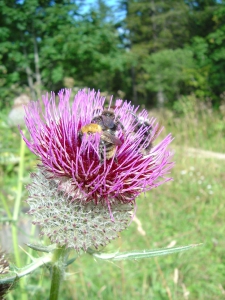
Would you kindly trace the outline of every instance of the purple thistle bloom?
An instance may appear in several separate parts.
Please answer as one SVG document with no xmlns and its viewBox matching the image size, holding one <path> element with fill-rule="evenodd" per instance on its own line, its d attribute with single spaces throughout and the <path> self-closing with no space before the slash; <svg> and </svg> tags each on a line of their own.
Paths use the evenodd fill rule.
<svg viewBox="0 0 225 300">
<path fill-rule="evenodd" d="M 31 208 L 30 213 L 35 215 L 34 223 L 42 225 L 44 235 L 48 235 L 52 241 L 70 247 L 81 248 L 85 249 L 92 245 L 96 247 L 107 244 L 109 240 L 116 237 L 116 233 L 126 228 L 131 216 L 130 212 L 137 196 L 169 180 L 165 176 L 173 165 L 170 161 L 171 153 L 166 149 L 172 139 L 171 134 L 153 148 L 152 143 L 161 131 L 153 118 L 148 119 L 148 112 L 144 110 L 138 114 L 136 108 L 126 101 L 117 100 L 114 107 L 110 101 L 109 106 L 105 106 L 105 100 L 99 92 L 91 91 L 79 91 L 71 104 L 70 101 L 70 90 L 61 90 L 59 94 L 58 105 L 53 92 L 49 100 L 48 95 L 43 98 L 43 103 L 37 102 L 31 102 L 26 108 L 25 122 L 30 134 L 30 139 L 26 138 L 22 132 L 23 138 L 30 150 L 39 157 L 41 163 L 38 167 L 38 173 L 33 175 L 33 183 L 28 188 L 30 195 L 28 202 Z M 104 123 L 100 124 L 100 131 L 83 133 L 85 126 L 95 123 L 95 118 L 99 118 L 105 110 L 114 114 L 114 118 L 110 119 L 106 116 L 104 120 L 110 123 L 108 128 L 103 129 Z M 102 225 L 100 232 L 107 231 L 104 238 L 100 239 L 94 232 L 98 226 L 90 215 L 90 210 L 96 218 L 103 217 L 107 220 L 107 224 Z M 84 238 L 90 231 L 90 224 L 85 227 L 87 215 L 93 224 L 93 231 L 88 238 Z M 81 208 L 88 211 L 84 218 L 78 215 Z M 64 203 L 64 218 L 60 210 L 61 204 Z M 113 150 L 111 156 L 107 156 L 109 148 Z M 108 140 L 108 134 L 113 135 L 113 139 Z M 63 221 L 63 229 L 57 225 Z M 75 235 L 74 230 L 78 225 L 79 229 Z M 42 214 L 45 207 L 47 214 Z M 58 214 L 55 209 L 58 204 Z M 54 201 L 58 197 L 57 205 Z M 94 127 L 99 127 L 97 123 Z"/>
</svg>

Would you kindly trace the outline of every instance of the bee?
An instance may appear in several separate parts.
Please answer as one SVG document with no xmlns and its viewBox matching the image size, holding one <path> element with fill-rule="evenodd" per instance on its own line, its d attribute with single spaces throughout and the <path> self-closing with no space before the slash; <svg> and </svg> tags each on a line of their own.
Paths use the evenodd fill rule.
<svg viewBox="0 0 225 300">
<path fill-rule="evenodd" d="M 103 112 L 92 119 L 90 124 L 84 125 L 86 126 L 81 127 L 79 135 L 82 137 L 85 134 L 89 134 L 87 135 L 98 133 L 100 134 L 100 136 L 99 153 L 101 162 L 103 162 L 104 157 L 104 153 L 105 155 L 107 160 L 111 159 L 115 154 L 116 152 L 116 147 L 121 145 L 122 143 L 120 139 L 116 136 L 116 134 L 119 129 L 119 128 L 123 128 L 123 126 L 120 121 L 116 118 L 114 112 L 107 110 L 103 110 Z"/>
<path fill-rule="evenodd" d="M 100 125 L 101 126 L 103 131 L 105 131 L 109 132 L 113 135 L 115 135 L 116 131 L 118 131 L 121 127 L 121 129 L 125 129 L 124 128 L 122 124 L 119 120 L 119 118 L 116 118 L 114 112 L 111 110 L 105 110 L 107 109 L 103 110 L 101 114 L 97 116 L 92 119 L 91 123 L 95 123 Z"/>
<path fill-rule="evenodd" d="M 131 112 L 130 113 L 134 116 L 136 123 L 133 132 L 136 133 L 141 129 L 143 130 L 142 136 L 139 144 L 141 145 L 139 146 L 144 146 L 143 152 L 147 155 L 153 147 L 153 143 L 158 133 L 161 128 L 158 126 L 156 129 L 153 136 L 153 128 L 152 126 L 146 118 L 139 116 L 139 117 L 135 114 Z"/>
</svg>

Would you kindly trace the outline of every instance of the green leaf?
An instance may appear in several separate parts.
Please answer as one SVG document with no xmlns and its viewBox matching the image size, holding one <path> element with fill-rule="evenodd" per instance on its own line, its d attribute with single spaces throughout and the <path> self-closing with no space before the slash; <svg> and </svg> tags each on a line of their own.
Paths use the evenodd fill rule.
<svg viewBox="0 0 225 300">
<path fill-rule="evenodd" d="M 133 260 L 147 258 L 155 257 L 165 255 L 182 252 L 183 251 L 189 250 L 193 248 L 202 245 L 200 244 L 192 244 L 192 245 L 177 247 L 172 248 L 168 248 L 152 250 L 144 250 L 140 251 L 136 250 L 128 252 L 104 253 L 94 252 L 92 253 L 88 252 L 97 258 L 104 260 L 111 260 L 115 261 L 124 260 Z"/>
</svg>

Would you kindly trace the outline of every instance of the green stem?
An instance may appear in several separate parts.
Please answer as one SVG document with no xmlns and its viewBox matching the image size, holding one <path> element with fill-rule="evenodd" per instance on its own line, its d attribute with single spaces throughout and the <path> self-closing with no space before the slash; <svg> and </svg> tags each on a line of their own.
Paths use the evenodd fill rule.
<svg viewBox="0 0 225 300">
<path fill-rule="evenodd" d="M 52 279 L 50 292 L 50 296 L 49 300 L 57 300 L 59 296 L 59 294 L 60 284 L 64 276 L 65 266 L 66 268 L 67 259 L 69 254 L 69 250 L 64 248 L 59 248 L 54 251 L 52 262 Z"/>
<path fill-rule="evenodd" d="M 22 266 L 19 252 L 18 243 L 17 221 L 19 215 L 21 202 L 23 182 L 22 183 L 24 171 L 25 148 L 25 143 L 21 137 L 20 147 L 20 151 L 19 156 L 20 154 L 20 159 L 18 173 L 17 193 L 14 208 L 13 214 L 13 218 L 14 222 L 12 224 L 12 235 L 14 252 L 16 264 L 19 268 Z M 21 296 L 21 300 L 27 300 L 27 295 L 24 293 L 25 285 L 24 279 L 21 279 L 20 282 L 21 292 L 22 290 Z"/>
<path fill-rule="evenodd" d="M 6 212 L 9 219 L 12 219 L 12 215 L 10 211 L 9 207 L 6 200 L 5 200 L 4 196 L 0 195 L 0 198 L 4 208 Z"/>
<path fill-rule="evenodd" d="M 23 184 L 22 180 L 23 180 L 24 169 L 25 151 L 26 147 L 24 146 L 26 145 L 21 136 L 20 149 L 19 157 L 20 155 L 20 157 L 18 173 L 17 193 L 14 209 L 13 216 L 13 217 L 15 221 L 17 221 L 20 209 L 21 200 L 22 196 L 22 190 Z"/>
</svg>

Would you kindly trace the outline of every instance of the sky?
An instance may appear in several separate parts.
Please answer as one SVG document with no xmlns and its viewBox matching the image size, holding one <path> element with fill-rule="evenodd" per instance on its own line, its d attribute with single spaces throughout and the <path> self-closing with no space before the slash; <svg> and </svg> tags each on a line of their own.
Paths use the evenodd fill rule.
<svg viewBox="0 0 225 300">
<path fill-rule="evenodd" d="M 80 4 L 81 3 L 83 4 L 83 8 L 82 8 L 81 12 L 84 13 L 88 12 L 89 8 L 95 4 L 96 4 L 98 0 L 80 0 Z M 117 21 L 123 19 L 125 17 L 125 13 L 124 13 L 120 10 L 121 11 L 115 10 L 114 11 L 114 17 Z M 105 4 L 114 8 L 117 8 L 119 0 L 104 0 L 104 2 Z"/>
<path fill-rule="evenodd" d="M 82 0 L 84 1 L 80 1 L 85 4 L 86 10 L 88 10 L 90 6 L 91 6 L 97 2 L 96 0 Z M 105 0 L 105 4 L 110 5 L 108 6 L 112 6 L 116 5 L 117 1 L 118 0 Z"/>
<path fill-rule="evenodd" d="M 112 6 L 110 5 L 115 5 L 117 1 L 118 0 L 105 0 L 105 2 L 106 4 Z M 84 3 L 88 3 L 86 4 L 89 5 L 97 2 L 95 1 L 97 0 L 84 0 Z"/>
</svg>

